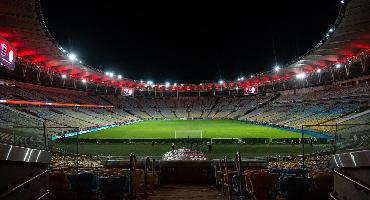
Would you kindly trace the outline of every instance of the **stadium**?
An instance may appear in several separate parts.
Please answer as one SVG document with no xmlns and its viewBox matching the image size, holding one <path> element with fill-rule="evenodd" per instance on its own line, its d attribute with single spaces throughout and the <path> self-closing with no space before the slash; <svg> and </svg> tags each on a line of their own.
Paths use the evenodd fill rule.
<svg viewBox="0 0 370 200">
<path fill-rule="evenodd" d="M 0 199 L 231 199 L 370 199 L 370 60 L 370 0 L 352 0 L 340 1 L 340 10 L 336 20 L 322 39 L 311 50 L 283 66 L 276 66 L 269 71 L 261 71 L 257 74 L 239 77 L 234 80 L 205 81 L 201 83 L 162 83 L 132 79 L 90 66 L 57 43 L 46 25 L 39 0 L 0 0 L 0 39 L 1 49 L 0 72 L 0 146 L 1 170 Z"/>
</svg>

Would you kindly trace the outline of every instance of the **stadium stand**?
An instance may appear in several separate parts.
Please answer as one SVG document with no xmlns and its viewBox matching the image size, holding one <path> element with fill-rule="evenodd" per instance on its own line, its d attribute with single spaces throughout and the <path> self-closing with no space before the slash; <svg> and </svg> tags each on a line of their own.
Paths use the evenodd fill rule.
<svg viewBox="0 0 370 200">
<path fill-rule="evenodd" d="M 10 41 L 21 41 L 14 71 L 0 65 L 0 174 L 4 181 L 0 182 L 0 199 L 167 199 L 171 198 L 218 199 L 331 199 L 369 199 L 369 184 L 370 109 L 369 42 L 367 34 L 370 30 L 370 3 L 366 0 L 353 0 L 344 2 L 332 36 L 324 38 L 314 49 L 285 67 L 277 74 L 272 71 L 241 81 L 229 81 L 220 86 L 217 82 L 202 85 L 186 84 L 167 88 L 162 84 L 146 85 L 134 80 L 111 81 L 101 72 L 89 66 L 80 64 L 72 65 L 63 63 L 68 58 L 49 33 L 42 19 L 40 1 L 28 0 L 7 1 L 1 0 L 0 5 L 0 36 Z M 231 119 L 288 130 L 305 130 L 330 136 L 330 143 L 324 141 L 325 149 L 308 155 L 304 151 L 307 145 L 313 146 L 314 139 L 281 139 L 257 138 L 247 141 L 236 138 L 218 138 L 217 143 L 257 144 L 289 143 L 302 146 L 302 155 L 268 156 L 262 159 L 242 157 L 246 152 L 237 153 L 235 160 L 221 159 L 209 160 L 205 149 L 182 148 L 170 150 L 157 161 L 146 156 L 138 158 L 133 154 L 118 157 L 83 155 L 79 152 L 79 141 L 77 136 L 74 152 L 52 146 L 52 136 L 60 136 L 62 141 L 71 133 L 147 120 L 169 120 L 173 119 Z M 247 88 L 255 85 L 259 94 L 245 94 L 241 88 Z M 32 58 L 40 55 L 48 56 L 48 67 L 43 61 L 33 62 Z M 134 90 L 131 97 L 120 92 L 123 86 Z M 200 146 L 212 147 L 212 140 L 202 140 Z M 38 49 L 36 55 L 28 55 L 25 49 Z M 295 79 L 299 72 L 305 72 L 305 80 Z M 343 55 L 343 48 L 351 55 Z M 89 80 L 85 85 L 81 80 Z M 337 63 L 344 67 L 337 68 Z M 61 77 L 68 74 L 68 78 Z"/>
</svg>

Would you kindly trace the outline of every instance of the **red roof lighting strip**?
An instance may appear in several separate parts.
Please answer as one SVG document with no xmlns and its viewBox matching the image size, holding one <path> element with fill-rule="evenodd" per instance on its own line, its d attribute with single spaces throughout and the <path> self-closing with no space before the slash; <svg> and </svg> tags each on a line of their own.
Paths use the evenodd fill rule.
<svg viewBox="0 0 370 200">
<path fill-rule="evenodd" d="M 51 102 L 42 102 L 34 101 L 16 100 L 0 100 L 0 103 L 4 104 L 21 105 L 27 105 L 44 106 L 48 106 L 67 107 L 80 107 L 99 108 L 112 108 L 115 106 L 109 105 L 104 105 L 86 104 L 77 104 L 69 103 Z"/>
</svg>

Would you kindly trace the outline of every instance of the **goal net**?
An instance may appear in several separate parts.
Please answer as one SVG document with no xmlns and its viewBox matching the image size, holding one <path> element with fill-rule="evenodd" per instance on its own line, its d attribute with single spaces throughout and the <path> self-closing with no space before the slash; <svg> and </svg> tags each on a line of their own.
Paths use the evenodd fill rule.
<svg viewBox="0 0 370 200">
<path fill-rule="evenodd" d="M 182 138 L 203 138 L 203 130 L 176 130 L 175 129 L 174 134 L 175 139 Z"/>
</svg>

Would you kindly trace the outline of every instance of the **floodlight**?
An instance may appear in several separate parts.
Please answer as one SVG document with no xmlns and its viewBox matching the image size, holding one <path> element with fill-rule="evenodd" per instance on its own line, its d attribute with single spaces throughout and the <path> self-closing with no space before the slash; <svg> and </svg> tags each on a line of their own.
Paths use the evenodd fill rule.
<svg viewBox="0 0 370 200">
<path fill-rule="evenodd" d="M 299 73 L 301 74 L 297 74 L 296 77 L 298 79 L 303 79 L 307 76 L 306 75 L 305 73 Z"/>
<path fill-rule="evenodd" d="M 281 69 L 279 66 L 275 66 L 274 70 L 277 72 Z"/>
<path fill-rule="evenodd" d="M 76 56 L 75 54 L 71 53 L 68 55 L 69 59 L 69 60 L 74 61 L 75 61 L 77 57 Z"/>
</svg>

